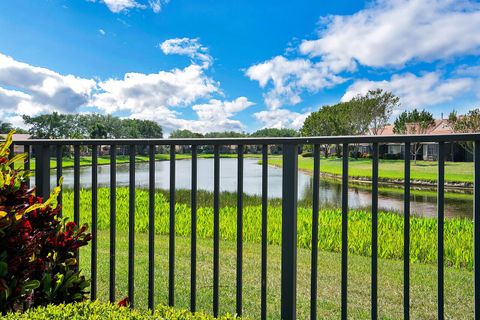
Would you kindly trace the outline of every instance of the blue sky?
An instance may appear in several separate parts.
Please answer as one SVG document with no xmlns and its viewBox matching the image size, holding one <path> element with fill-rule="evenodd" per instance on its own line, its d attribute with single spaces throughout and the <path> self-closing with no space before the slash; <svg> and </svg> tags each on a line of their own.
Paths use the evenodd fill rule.
<svg viewBox="0 0 480 320">
<path fill-rule="evenodd" d="M 299 128 L 308 114 L 324 105 L 336 103 L 378 87 L 391 91 L 401 97 L 402 107 L 395 113 L 416 107 L 428 109 L 437 117 L 454 109 L 461 113 L 480 105 L 480 2 L 463 0 L 289 1 L 85 0 L 18 0 L 0 2 L 0 110 L 13 124 L 22 125 L 21 114 L 35 115 L 54 111 L 111 113 L 120 116 L 156 120 L 168 132 L 178 128 L 183 128 L 201 132 L 227 130 L 250 132 L 263 127 L 286 127 Z"/>
</svg>

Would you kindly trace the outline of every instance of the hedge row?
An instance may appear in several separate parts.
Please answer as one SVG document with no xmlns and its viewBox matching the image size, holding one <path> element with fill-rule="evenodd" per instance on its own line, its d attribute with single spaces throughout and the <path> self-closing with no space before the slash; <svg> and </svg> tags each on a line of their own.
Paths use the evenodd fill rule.
<svg viewBox="0 0 480 320">
<path fill-rule="evenodd" d="M 175 309 L 163 306 L 158 306 L 154 312 L 143 310 L 131 309 L 127 307 L 119 307 L 112 304 L 96 302 L 84 302 L 79 303 L 56 305 L 52 305 L 30 309 L 23 313 L 10 313 L 3 317 L 7 320 L 28 319 L 73 319 L 77 320 L 114 319 L 121 319 L 119 320 L 133 319 L 144 320 L 142 319 L 183 320 L 205 320 L 216 319 L 213 317 L 203 313 L 197 313 L 193 314 L 188 311 L 179 309 Z M 219 318 L 223 320 L 240 319 L 234 316 L 226 315 Z"/>
</svg>

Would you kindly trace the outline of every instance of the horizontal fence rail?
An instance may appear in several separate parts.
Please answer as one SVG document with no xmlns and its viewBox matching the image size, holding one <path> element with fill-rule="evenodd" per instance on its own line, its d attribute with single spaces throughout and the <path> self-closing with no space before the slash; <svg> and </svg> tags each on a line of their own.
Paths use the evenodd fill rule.
<svg viewBox="0 0 480 320">
<path fill-rule="evenodd" d="M 378 319 L 378 216 L 379 152 L 382 144 L 399 143 L 405 146 L 403 197 L 404 208 L 403 243 L 403 314 L 405 319 L 409 319 L 411 314 L 410 279 L 410 222 L 411 158 L 409 151 L 415 143 L 426 142 L 438 144 L 437 233 L 437 317 L 442 320 L 445 316 L 444 234 L 445 142 L 469 142 L 474 144 L 474 208 L 473 212 L 474 228 L 474 318 L 480 318 L 480 134 L 453 134 L 445 135 L 311 137 L 291 138 L 234 138 L 212 139 L 169 139 L 37 140 L 16 141 L 13 145 L 22 145 L 28 156 L 24 166 L 28 170 L 31 165 L 31 159 L 35 158 L 35 173 L 36 195 L 47 198 L 50 193 L 50 158 L 56 159 L 56 179 L 62 178 L 63 153 L 73 151 L 73 216 L 76 223 L 80 222 L 80 160 L 82 151 L 87 146 L 92 161 L 91 226 L 92 237 L 91 264 L 91 299 L 96 301 L 98 293 L 97 273 L 98 245 L 97 231 L 98 219 L 98 169 L 99 152 L 102 146 L 109 146 L 110 172 L 109 295 L 108 299 L 113 303 L 116 299 L 116 280 L 117 202 L 116 195 L 117 179 L 117 147 L 125 147 L 129 158 L 128 253 L 128 296 L 131 307 L 135 306 L 135 264 L 135 231 L 136 157 L 139 146 L 148 151 L 148 308 L 153 309 L 156 302 L 155 291 L 155 171 L 157 147 L 161 146 L 170 156 L 169 178 L 169 190 L 168 285 L 168 305 L 175 306 L 176 268 L 175 226 L 176 146 L 190 146 L 191 166 L 191 176 L 191 197 L 190 280 L 190 310 L 194 312 L 198 310 L 197 303 L 197 204 L 198 174 L 197 160 L 200 146 L 213 146 L 213 220 L 212 295 L 212 314 L 218 316 L 222 298 L 220 294 L 220 171 L 220 146 L 236 146 L 237 160 L 237 180 L 235 292 L 235 313 L 242 315 L 245 303 L 243 293 L 244 261 L 243 244 L 244 220 L 243 216 L 244 162 L 245 146 L 256 145 L 261 154 L 261 259 L 259 303 L 261 319 L 267 319 L 268 267 L 267 258 L 268 230 L 268 163 L 269 145 L 280 145 L 283 163 L 282 174 L 281 282 L 281 319 L 297 319 L 297 229 L 298 163 L 299 147 L 307 145 L 312 148 L 313 166 L 312 235 L 310 289 L 310 319 L 318 319 L 317 304 L 322 298 L 317 287 L 319 272 L 318 268 L 320 161 L 321 145 L 336 144 L 342 152 L 341 244 L 340 297 L 340 314 L 342 319 L 348 318 L 349 303 L 355 303 L 348 299 L 348 217 L 349 213 L 348 192 L 349 149 L 356 144 L 368 144 L 371 148 L 372 159 L 371 242 L 371 319 Z"/>
</svg>

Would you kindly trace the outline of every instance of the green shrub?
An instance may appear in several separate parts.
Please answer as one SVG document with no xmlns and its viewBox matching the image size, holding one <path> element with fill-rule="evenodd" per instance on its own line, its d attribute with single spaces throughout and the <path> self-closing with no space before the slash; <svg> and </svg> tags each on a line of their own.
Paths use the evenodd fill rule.
<svg viewBox="0 0 480 320">
<path fill-rule="evenodd" d="M 131 309 L 127 307 L 121 307 L 111 304 L 96 302 L 85 302 L 81 303 L 52 305 L 30 309 L 24 313 L 9 313 L 3 318 L 7 320 L 28 319 L 73 319 L 77 320 L 104 319 L 149 319 L 182 320 L 207 320 L 214 319 L 212 316 L 202 313 L 193 314 L 185 310 L 171 308 L 159 305 L 153 313 L 151 311 Z M 240 319 L 234 316 L 226 315 L 219 318 L 225 320 Z"/>
<path fill-rule="evenodd" d="M 86 245 L 92 236 L 85 233 L 86 225 L 80 228 L 73 222 L 63 221 L 58 215 L 57 197 L 60 192 L 60 187 L 56 187 L 49 199 L 42 199 L 34 195 L 34 189 L 29 189 L 26 183 L 30 173 L 22 169 L 13 169 L 13 163 L 24 161 L 26 155 L 18 155 L 9 160 L 12 132 L 7 137 L 6 141 L 0 144 L 0 314 L 10 311 L 22 311 L 29 308 L 52 303 L 62 303 L 78 301 L 82 301 L 86 298 L 89 282 L 78 271 L 78 263 L 74 256 L 79 248 Z"/>
</svg>

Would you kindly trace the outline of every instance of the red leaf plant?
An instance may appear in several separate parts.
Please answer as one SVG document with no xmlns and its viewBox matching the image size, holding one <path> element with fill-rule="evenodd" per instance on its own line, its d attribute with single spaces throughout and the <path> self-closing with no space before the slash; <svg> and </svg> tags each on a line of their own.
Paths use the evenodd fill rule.
<svg viewBox="0 0 480 320">
<path fill-rule="evenodd" d="M 61 187 L 56 187 L 47 201 L 35 196 L 35 189 L 29 189 L 27 183 L 30 173 L 22 168 L 27 155 L 17 155 L 9 160 L 9 148 L 12 142 L 10 133 L 4 142 L 0 144 L 0 312 L 4 314 L 10 311 L 22 311 L 28 308 L 52 303 L 56 304 L 82 301 L 86 299 L 88 293 L 89 281 L 78 271 L 78 262 L 75 257 L 80 247 L 87 245 L 92 236 L 86 232 L 86 225 L 80 227 L 59 217 L 60 207 L 56 201 Z"/>
</svg>

